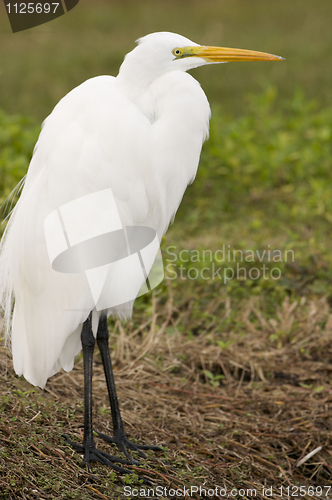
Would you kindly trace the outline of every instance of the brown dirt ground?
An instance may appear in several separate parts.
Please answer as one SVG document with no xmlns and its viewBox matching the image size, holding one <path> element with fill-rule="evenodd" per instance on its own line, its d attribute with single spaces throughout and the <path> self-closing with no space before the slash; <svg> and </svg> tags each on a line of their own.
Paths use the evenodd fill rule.
<svg viewBox="0 0 332 500">
<path fill-rule="evenodd" d="M 149 459 L 142 463 L 142 475 L 149 478 L 152 485 L 168 488 L 166 494 L 159 496 L 152 492 L 142 493 L 144 498 L 180 498 L 169 489 L 189 488 L 194 485 L 212 489 L 218 486 L 226 490 L 221 494 L 186 492 L 182 499 L 216 498 L 332 498 L 332 351 L 331 342 L 332 316 L 328 303 L 323 299 L 286 300 L 278 307 L 273 318 L 267 313 L 262 297 L 255 297 L 237 302 L 224 295 L 210 299 L 206 316 L 195 315 L 196 297 L 183 298 L 170 289 L 163 294 L 153 296 L 151 310 L 137 313 L 132 322 L 125 325 L 117 321 L 111 325 L 110 342 L 120 405 L 128 436 L 136 441 L 166 446 L 163 452 L 149 453 Z M 0 354 L 1 406 L 0 426 L 0 498 L 34 500 L 72 498 L 111 499 L 126 498 L 123 488 L 130 480 L 97 464 L 93 466 L 94 474 L 88 474 L 82 458 L 68 447 L 61 437 L 62 431 L 81 441 L 83 420 L 82 391 L 83 384 L 82 358 L 78 359 L 72 373 L 61 372 L 50 379 L 44 392 L 14 375 L 9 355 L 2 346 Z M 111 434 L 111 419 L 100 357 L 96 352 L 94 367 L 94 428 Z M 154 460 L 154 456 L 166 459 L 175 469 Z M 133 483 L 138 488 L 148 488 L 135 478 Z"/>
</svg>

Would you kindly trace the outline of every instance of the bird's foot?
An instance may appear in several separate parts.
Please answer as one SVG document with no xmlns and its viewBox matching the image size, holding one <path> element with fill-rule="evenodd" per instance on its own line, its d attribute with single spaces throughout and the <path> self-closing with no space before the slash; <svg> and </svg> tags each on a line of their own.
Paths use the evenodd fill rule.
<svg viewBox="0 0 332 500">
<path fill-rule="evenodd" d="M 61 436 L 63 436 L 68 444 L 75 450 L 83 454 L 87 465 L 88 470 L 91 474 L 93 472 L 90 463 L 91 461 L 95 461 L 110 467 L 116 471 L 120 473 L 132 474 L 133 471 L 117 465 L 116 466 L 115 462 L 125 465 L 134 465 L 138 463 L 132 459 L 126 460 L 113 456 L 103 451 L 97 449 L 95 445 L 94 441 L 84 445 L 73 441 L 65 434 Z M 139 479 L 149 486 L 153 485 L 146 477 L 138 475 Z"/>
<path fill-rule="evenodd" d="M 134 459 L 128 452 L 127 449 L 135 451 L 143 458 L 147 458 L 146 454 L 142 450 L 162 451 L 161 447 L 150 445 L 137 445 L 131 442 L 126 436 L 124 430 L 117 433 L 112 437 L 98 431 L 94 431 L 98 436 L 108 443 L 115 444 L 119 449 L 119 450 L 123 452 L 126 457 L 132 464 L 136 465 L 140 465 L 139 461 Z"/>
<path fill-rule="evenodd" d="M 115 462 L 126 465 L 131 465 L 133 462 L 129 460 L 125 460 L 111 455 L 103 451 L 97 449 L 93 440 L 85 445 L 72 441 L 66 434 L 62 434 L 68 444 L 75 450 L 84 455 L 88 470 L 92 472 L 90 461 L 96 461 L 108 466 L 119 472 L 124 473 L 131 473 L 131 471 L 115 464 Z"/>
</svg>

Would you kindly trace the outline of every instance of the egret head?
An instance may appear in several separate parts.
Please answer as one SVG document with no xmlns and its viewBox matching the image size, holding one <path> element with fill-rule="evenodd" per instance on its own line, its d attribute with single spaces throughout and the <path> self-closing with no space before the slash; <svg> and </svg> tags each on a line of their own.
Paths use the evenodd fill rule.
<svg viewBox="0 0 332 500">
<path fill-rule="evenodd" d="M 120 71 L 135 70 L 140 74 L 144 72 L 154 78 L 164 73 L 175 70 L 186 71 L 203 65 L 217 63 L 223 63 L 233 61 L 266 61 L 281 60 L 284 58 L 270 54 L 256 51 L 218 47 L 202 46 L 178 34 L 166 32 L 159 32 L 150 34 L 138 40 L 138 46 L 127 55 Z"/>
</svg>

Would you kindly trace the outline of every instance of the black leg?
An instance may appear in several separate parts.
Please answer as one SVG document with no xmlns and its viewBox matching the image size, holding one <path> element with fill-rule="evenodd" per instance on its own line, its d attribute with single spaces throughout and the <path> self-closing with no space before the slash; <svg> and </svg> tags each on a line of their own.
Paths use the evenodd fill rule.
<svg viewBox="0 0 332 500">
<path fill-rule="evenodd" d="M 81 339 L 83 352 L 84 376 L 84 432 L 83 445 L 70 440 L 67 435 L 63 435 L 68 443 L 77 451 L 84 454 L 86 463 L 89 471 L 92 472 L 90 464 L 91 461 L 97 461 L 105 465 L 107 465 L 119 472 L 131 473 L 132 472 L 114 464 L 114 462 L 130 465 L 130 461 L 117 458 L 97 449 L 95 445 L 93 436 L 92 413 L 92 380 L 93 358 L 93 354 L 95 343 L 95 339 L 93 335 L 91 323 L 92 321 L 92 315 L 90 312 L 88 319 L 84 322 L 81 335 Z"/>
<path fill-rule="evenodd" d="M 114 437 L 112 438 L 102 433 L 98 432 L 97 433 L 101 438 L 108 442 L 116 444 L 118 447 L 133 464 L 139 464 L 139 462 L 133 459 L 128 453 L 126 448 L 136 451 L 140 454 L 141 457 L 146 458 L 146 455 L 141 451 L 142 449 L 161 450 L 159 447 L 146 445 L 136 445 L 127 439 L 124 429 L 119 407 L 114 379 L 111 359 L 108 342 L 109 335 L 107 325 L 107 318 L 106 314 L 101 314 L 97 334 L 97 341 L 100 351 L 104 368 L 112 415 Z"/>
<path fill-rule="evenodd" d="M 84 431 L 83 446 L 87 451 L 94 441 L 93 438 L 92 413 L 92 383 L 93 361 L 93 355 L 95 344 L 95 338 L 94 338 L 91 326 L 92 314 L 90 313 L 89 317 L 83 325 L 81 336 L 81 340 L 83 353 L 84 381 Z"/>
<path fill-rule="evenodd" d="M 107 325 L 107 315 L 102 314 L 99 321 L 97 336 L 97 342 L 101 354 L 108 391 L 112 415 L 113 428 L 114 434 L 121 436 L 121 434 L 125 436 L 123 425 L 118 402 L 113 372 L 111 359 L 108 342 L 109 336 Z"/>
</svg>

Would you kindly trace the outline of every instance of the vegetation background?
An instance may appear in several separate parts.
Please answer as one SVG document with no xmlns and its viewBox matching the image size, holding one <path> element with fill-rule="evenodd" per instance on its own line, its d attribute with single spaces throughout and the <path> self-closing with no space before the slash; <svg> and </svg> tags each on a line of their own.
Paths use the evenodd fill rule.
<svg viewBox="0 0 332 500">
<path fill-rule="evenodd" d="M 0 199 L 2 203 L 25 174 L 42 121 L 66 93 L 88 78 L 102 74 L 116 75 L 124 55 L 134 47 L 135 39 L 155 31 L 174 31 L 202 44 L 245 48 L 275 53 L 287 59 L 279 63 L 234 63 L 210 66 L 192 71 L 208 96 L 212 108 L 211 135 L 204 147 L 196 182 L 187 190 L 175 221 L 163 242 L 164 264 L 178 276 L 175 280 L 167 279 L 159 290 L 138 300 L 133 320 L 128 326 L 131 341 L 126 340 L 122 324 L 113 324 L 114 361 L 118 367 L 128 424 L 141 441 L 140 427 L 153 429 L 154 439 L 169 446 L 172 436 L 177 444 L 164 452 L 171 463 L 176 459 L 184 484 L 222 484 L 239 487 L 255 486 L 263 499 L 263 485 L 318 486 L 330 483 L 332 466 L 331 419 L 332 380 L 331 317 L 328 304 L 332 303 L 331 231 L 332 217 L 331 172 L 332 106 L 332 33 L 330 25 L 332 4 L 329 0 L 312 1 L 218 0 L 82 0 L 70 13 L 48 24 L 12 35 L 2 2 L 0 6 Z M 80 399 L 80 361 L 70 377 L 50 381 L 50 393 L 34 389 L 13 374 L 8 356 L 3 348 L 1 360 L 3 389 L 0 422 L 4 435 L 0 457 L 3 498 L 121 498 L 121 479 L 97 467 L 99 476 L 92 480 L 81 466 L 78 480 L 71 479 L 72 469 L 62 469 L 56 460 L 70 464 L 70 453 L 54 429 L 70 425 L 61 415 L 69 405 L 75 417 L 70 430 L 77 433 L 82 414 L 70 406 L 74 398 Z M 257 256 L 254 262 L 241 262 L 240 255 L 220 263 L 208 256 L 223 248 L 258 252 L 269 271 L 276 266 L 280 271 L 280 279 L 266 279 L 249 270 L 263 267 Z M 244 268 L 239 280 L 212 279 L 213 263 L 223 271 L 239 263 Z M 165 409 L 152 413 L 140 405 L 131 385 L 132 376 L 150 402 Z M 266 250 L 291 254 L 295 257 L 272 263 Z M 110 415 L 105 401 L 95 407 L 96 418 Z M 298 467 L 299 460 L 321 445 L 318 454 Z M 181 249 L 187 257 L 198 251 L 199 262 L 180 260 Z M 43 449 L 26 439 L 24 432 L 43 440 Z M 296 440 L 289 438 L 289 420 L 296 420 Z M 205 394 L 214 409 L 206 408 L 197 394 Z M 210 279 L 204 279 L 200 271 L 208 266 Z M 325 498 L 324 493 L 317 490 L 314 498 Z M 157 395 L 150 387 L 159 383 Z M 162 481 L 173 481 L 165 473 Z M 14 459 L 20 449 L 20 462 Z M 170 433 L 161 435 L 166 426 Z"/>
</svg>

